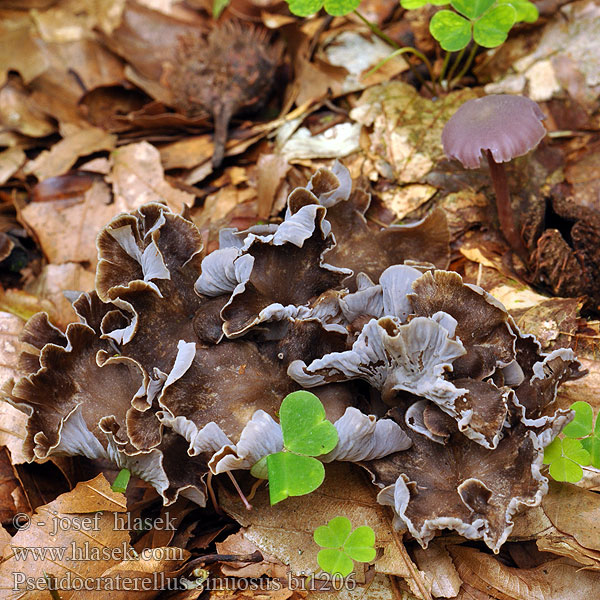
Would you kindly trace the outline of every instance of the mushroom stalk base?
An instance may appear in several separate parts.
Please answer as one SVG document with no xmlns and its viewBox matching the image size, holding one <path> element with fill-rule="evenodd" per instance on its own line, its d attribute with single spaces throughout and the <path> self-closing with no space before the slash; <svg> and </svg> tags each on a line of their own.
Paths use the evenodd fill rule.
<svg viewBox="0 0 600 600">
<path fill-rule="evenodd" d="M 501 229 L 512 250 L 518 254 L 523 260 L 527 261 L 528 254 L 521 236 L 517 229 L 511 204 L 505 167 L 502 163 L 497 163 L 488 149 L 486 154 L 489 164 L 490 172 L 496 195 L 496 200 L 498 216 Z"/>
</svg>

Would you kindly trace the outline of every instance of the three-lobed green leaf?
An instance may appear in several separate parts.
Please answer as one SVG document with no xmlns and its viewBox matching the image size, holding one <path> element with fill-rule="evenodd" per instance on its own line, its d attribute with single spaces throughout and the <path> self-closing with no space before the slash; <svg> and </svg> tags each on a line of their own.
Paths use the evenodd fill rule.
<svg viewBox="0 0 600 600">
<path fill-rule="evenodd" d="M 594 425 L 593 410 L 589 402 L 579 401 L 572 404 L 570 408 L 575 412 L 574 419 L 564 428 L 562 433 L 565 437 L 555 439 L 550 445 L 545 448 L 544 457 L 544 464 L 550 464 L 549 471 L 551 476 L 558 481 L 566 481 L 575 483 L 581 479 L 583 475 L 582 466 L 591 465 L 596 468 L 600 468 L 600 413 L 598 414 Z"/>
<path fill-rule="evenodd" d="M 496 0 L 451 0 L 451 4 L 454 9 L 469 19 L 473 20 L 478 18 L 494 4 Z"/>
<path fill-rule="evenodd" d="M 493 48 L 498 46 L 503 43 L 506 39 L 510 30 L 516 21 L 516 10 L 509 4 L 497 6 L 487 12 L 473 24 L 473 39 L 481 46 L 488 48 Z"/>
<path fill-rule="evenodd" d="M 352 531 L 352 525 L 346 517 L 339 516 L 330 520 L 327 525 L 321 526 L 316 529 L 313 536 L 316 543 L 323 548 L 318 554 L 317 559 L 319 566 L 325 571 L 333 575 L 339 574 L 346 578 L 353 570 L 353 560 L 360 562 L 370 562 L 375 558 L 376 552 L 374 547 L 375 535 L 372 529 L 367 526 L 361 526 Z"/>
<path fill-rule="evenodd" d="M 316 13 L 323 7 L 328 14 L 334 16 L 341 16 L 349 14 L 357 8 L 361 0 L 287 0 L 290 11 L 295 15 L 305 17 Z"/>
<path fill-rule="evenodd" d="M 471 23 L 463 17 L 449 10 L 441 10 L 432 17 L 429 28 L 431 34 L 440 44 L 443 49 L 447 51 L 452 52 L 461 50 L 467 46 L 471 39 Z"/>
<path fill-rule="evenodd" d="M 527 0 L 451 0 L 451 5 L 457 12 L 446 10 L 439 11 L 432 18 L 430 22 L 430 33 L 439 42 L 443 49 L 451 52 L 461 50 L 467 46 L 472 38 L 478 44 L 484 47 L 491 48 L 497 47 L 505 41 L 510 30 L 516 22 L 523 21 L 532 22 L 536 20 L 538 15 L 537 7 Z"/>
<path fill-rule="evenodd" d="M 325 471 L 322 463 L 313 457 L 328 453 L 336 447 L 338 440 L 337 431 L 332 423 L 326 419 L 325 409 L 317 396 L 308 391 L 298 391 L 287 395 L 282 402 L 279 413 L 283 439 L 284 451 L 272 454 L 258 461 L 250 470 L 253 475 L 260 478 L 268 477 L 271 505 L 275 504 L 290 496 L 297 496 L 307 494 L 318 488 L 324 480 Z"/>
<path fill-rule="evenodd" d="M 317 459 L 288 452 L 280 452 L 267 456 L 267 465 L 269 484 L 270 503 L 273 505 L 289 497 L 304 495 L 310 493 L 319 487 L 324 479 L 325 471 L 322 463 Z"/>
</svg>

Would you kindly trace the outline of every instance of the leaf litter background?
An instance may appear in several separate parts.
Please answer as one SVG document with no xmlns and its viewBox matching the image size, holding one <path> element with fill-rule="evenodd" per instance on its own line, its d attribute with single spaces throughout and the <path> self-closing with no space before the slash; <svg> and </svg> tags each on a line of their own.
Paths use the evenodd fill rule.
<svg viewBox="0 0 600 600">
<path fill-rule="evenodd" d="M 600 260 L 600 4 L 591 0 L 536 2 L 542 16 L 536 24 L 517 27 L 501 48 L 479 54 L 469 86 L 433 100 L 417 93 L 403 58 L 391 61 L 373 75 L 364 74 L 392 51 L 354 18 L 292 18 L 283 2 L 234 0 L 221 18 L 264 27 L 283 45 L 270 99 L 256 112 L 235 116 L 231 123 L 223 168 L 213 169 L 213 122 L 208 112 L 176 113 L 177 96 L 164 72 L 176 61 L 180 36 L 213 27 L 208 1 L 6 0 L 0 4 L 0 255 L 0 368 L 3 383 L 16 375 L 20 331 L 28 317 L 43 309 L 63 328 L 76 317 L 62 291 L 93 289 L 96 260 L 95 236 L 112 217 L 149 201 L 163 201 L 176 212 L 186 208 L 212 251 L 221 226 L 244 227 L 279 217 L 289 190 L 305 183 L 315 169 L 338 158 L 369 187 L 374 199 L 366 218 L 379 225 L 415 221 L 436 206 L 446 211 L 452 238 L 452 268 L 503 301 L 523 331 L 535 334 L 546 350 L 573 347 L 589 374 L 560 388 L 560 407 L 581 399 L 600 410 Z M 4 402 L 0 406 L 1 598 L 17 567 L 10 545 L 79 544 L 78 532 L 66 531 L 53 538 L 40 526 L 17 532 L 10 522 L 16 513 L 87 515 L 103 509 L 105 521 L 94 543 L 110 547 L 124 543 L 136 548 L 182 548 L 180 561 L 99 561 L 73 564 L 30 562 L 17 566 L 29 575 L 58 577 L 72 569 L 87 576 L 154 573 L 192 578 L 192 569 L 203 565 L 214 575 L 245 577 L 286 577 L 287 564 L 293 573 L 315 571 L 318 546 L 312 541 L 312 530 L 338 515 L 348 516 L 354 526 L 371 525 L 379 552 L 374 564 L 357 570 L 358 590 L 335 593 L 340 598 L 429 598 L 549 600 L 596 598 L 600 587 L 600 472 L 588 466 L 579 485 L 553 483 L 541 505 L 518 516 L 514 532 L 496 557 L 483 545 L 447 533 L 435 539 L 427 550 L 391 531 L 391 513 L 375 502 L 375 491 L 362 472 L 348 465 L 328 465 L 325 483 L 308 498 L 291 498 L 271 508 L 264 486 L 257 491 L 247 512 L 227 482 L 215 482 L 221 509 L 201 509 L 183 499 L 164 509 L 150 486 L 133 479 L 126 498 L 109 490 L 115 472 L 81 459 L 53 459 L 42 464 L 26 464 L 21 448 L 25 416 Z M 535 152 L 509 166 L 510 186 L 518 203 L 534 268 L 510 267 L 503 238 L 498 233 L 489 178 L 483 170 L 466 171 L 444 157 L 440 141 L 442 126 L 461 103 L 484 93 L 524 93 L 542 105 L 549 134 Z M 442 66 L 428 31 L 429 9 L 404 14 L 395 1 L 364 1 L 360 9 L 400 44 L 414 44 Z M 177 592 L 119 592 L 112 597 L 234 598 L 328 598 L 335 594 L 303 591 L 205 591 L 194 589 Z M 114 513 L 159 517 L 167 511 L 176 518 L 177 531 L 118 532 L 112 526 Z M 61 598 L 103 598 L 100 592 L 61 592 Z M 49 598 L 49 592 L 27 592 L 26 598 Z"/>
</svg>

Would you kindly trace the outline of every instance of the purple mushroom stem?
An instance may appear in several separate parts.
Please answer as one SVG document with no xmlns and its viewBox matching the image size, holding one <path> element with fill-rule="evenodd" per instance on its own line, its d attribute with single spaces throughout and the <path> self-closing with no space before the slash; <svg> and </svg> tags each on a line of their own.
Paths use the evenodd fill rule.
<svg viewBox="0 0 600 600">
<path fill-rule="evenodd" d="M 526 154 L 538 145 L 547 132 L 541 122 L 545 117 L 539 106 L 529 98 L 504 94 L 487 96 L 470 100 L 464 103 L 448 121 L 442 133 L 442 142 L 446 156 L 459 160 L 465 168 L 479 168 L 482 154 L 487 156 L 491 175 L 497 198 L 497 210 L 501 229 L 512 250 L 527 263 L 528 253 L 513 214 L 504 163 Z"/>
<path fill-rule="evenodd" d="M 523 260 L 527 261 L 527 252 L 521 235 L 518 230 L 511 204 L 506 171 L 504 165 L 495 161 L 490 150 L 486 150 L 485 153 L 489 163 L 490 173 L 496 195 L 496 200 L 498 216 L 501 229 L 506 239 L 511 247 Z"/>
</svg>

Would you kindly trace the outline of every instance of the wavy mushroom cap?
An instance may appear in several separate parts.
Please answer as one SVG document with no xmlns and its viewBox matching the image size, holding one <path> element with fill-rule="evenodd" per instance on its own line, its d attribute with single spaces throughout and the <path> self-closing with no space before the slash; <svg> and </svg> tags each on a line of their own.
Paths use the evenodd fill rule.
<svg viewBox="0 0 600 600">
<path fill-rule="evenodd" d="M 470 100 L 463 104 L 446 124 L 442 134 L 443 149 L 448 157 L 457 159 L 467 168 L 478 168 L 483 151 L 489 150 L 496 162 L 507 162 L 516 157 L 524 155 L 536 146 L 547 133 L 540 121 L 545 118 L 537 103 L 523 96 L 503 95 L 491 95 L 481 98 Z"/>
</svg>

